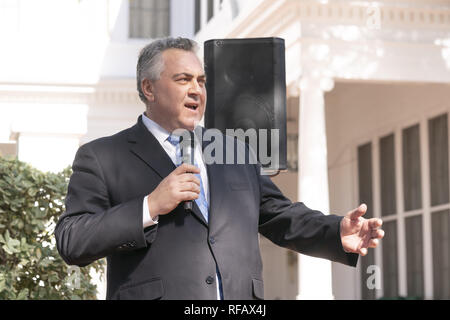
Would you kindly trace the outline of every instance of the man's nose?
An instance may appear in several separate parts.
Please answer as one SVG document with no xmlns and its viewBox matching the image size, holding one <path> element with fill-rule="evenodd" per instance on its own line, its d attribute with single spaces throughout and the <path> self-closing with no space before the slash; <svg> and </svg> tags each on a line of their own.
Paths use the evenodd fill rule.
<svg viewBox="0 0 450 320">
<path fill-rule="evenodd" d="M 191 82 L 191 85 L 189 90 L 189 94 L 201 95 L 200 94 L 202 93 L 202 89 L 199 83 L 194 78 Z"/>
</svg>

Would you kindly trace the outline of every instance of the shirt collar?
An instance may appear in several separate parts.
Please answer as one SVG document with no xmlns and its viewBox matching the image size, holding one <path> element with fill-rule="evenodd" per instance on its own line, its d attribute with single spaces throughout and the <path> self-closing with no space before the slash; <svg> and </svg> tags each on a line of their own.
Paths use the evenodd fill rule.
<svg viewBox="0 0 450 320">
<path fill-rule="evenodd" d="M 154 136 L 158 141 L 162 145 L 167 139 L 170 135 L 170 133 L 155 122 L 149 118 L 143 112 L 142 119 L 142 120 L 144 124 L 147 128 Z"/>
<path fill-rule="evenodd" d="M 142 120 L 147 129 L 151 132 L 161 145 L 166 141 L 171 134 L 170 132 L 169 132 L 154 121 L 146 116 L 145 111 L 142 115 Z M 199 139 L 195 133 L 194 136 L 198 143 Z"/>
</svg>

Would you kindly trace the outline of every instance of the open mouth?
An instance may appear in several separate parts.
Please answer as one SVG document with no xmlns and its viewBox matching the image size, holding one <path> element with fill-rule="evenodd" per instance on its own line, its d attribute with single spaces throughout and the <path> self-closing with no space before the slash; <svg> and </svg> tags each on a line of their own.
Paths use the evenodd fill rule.
<svg viewBox="0 0 450 320">
<path fill-rule="evenodd" d="M 185 104 L 185 108 L 186 107 L 190 109 L 195 111 L 198 107 L 198 104 L 196 103 L 187 103 L 189 104 Z"/>
</svg>

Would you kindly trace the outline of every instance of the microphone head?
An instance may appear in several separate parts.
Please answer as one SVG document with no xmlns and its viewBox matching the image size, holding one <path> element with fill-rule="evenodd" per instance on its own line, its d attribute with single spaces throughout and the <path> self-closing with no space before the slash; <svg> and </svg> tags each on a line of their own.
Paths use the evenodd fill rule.
<svg viewBox="0 0 450 320">
<path fill-rule="evenodd" d="M 194 165 L 194 160 L 195 140 L 194 133 L 191 131 L 182 129 L 177 131 L 177 135 L 179 135 L 181 139 L 180 140 L 181 157 L 182 163 L 186 163 L 189 164 Z"/>
</svg>

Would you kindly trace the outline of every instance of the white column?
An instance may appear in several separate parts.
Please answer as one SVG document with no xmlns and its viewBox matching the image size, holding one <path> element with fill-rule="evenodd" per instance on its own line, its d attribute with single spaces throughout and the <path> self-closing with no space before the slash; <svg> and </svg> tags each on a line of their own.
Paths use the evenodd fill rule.
<svg viewBox="0 0 450 320">
<path fill-rule="evenodd" d="M 329 214 L 329 200 L 327 154 L 324 100 L 324 92 L 332 89 L 334 85 L 333 79 L 326 78 L 303 77 L 300 82 L 300 103 L 299 126 L 299 153 L 298 160 L 299 166 L 298 199 L 310 208 L 319 210 L 325 214 Z M 302 300 L 311 299 L 334 299 L 332 291 L 332 273 L 330 261 L 311 257 L 299 254 L 299 292 L 297 298 Z"/>
<path fill-rule="evenodd" d="M 429 190 L 431 190 L 431 185 L 429 171 L 430 173 L 429 140 L 428 122 L 427 118 L 423 117 L 420 124 L 421 171 L 422 187 L 423 227 L 422 225 L 423 239 L 423 255 L 424 277 L 424 299 L 433 299 L 434 284 L 433 281 L 433 247 L 432 239 L 431 200 Z M 407 295 L 407 283 L 405 286 L 405 295 Z M 406 252 L 404 259 L 406 262 Z M 406 251 L 406 242 L 404 245 Z M 408 281 L 405 278 L 405 283 Z"/>
</svg>

